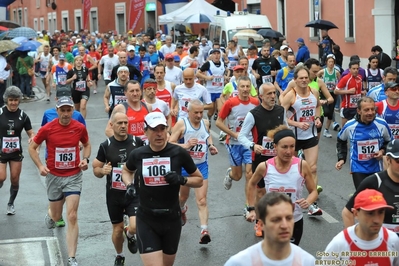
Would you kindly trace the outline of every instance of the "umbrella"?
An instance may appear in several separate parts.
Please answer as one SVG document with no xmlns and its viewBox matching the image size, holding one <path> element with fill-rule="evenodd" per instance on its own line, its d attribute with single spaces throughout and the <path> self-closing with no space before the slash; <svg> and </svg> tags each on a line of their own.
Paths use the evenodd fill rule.
<svg viewBox="0 0 399 266">
<path fill-rule="evenodd" d="M 234 36 L 240 39 L 246 38 L 250 38 L 250 37 L 254 38 L 255 41 L 262 41 L 264 38 L 254 30 L 242 30 L 238 32 L 234 35 Z"/>
<path fill-rule="evenodd" d="M 0 26 L 6 27 L 10 29 L 12 29 L 16 28 L 21 27 L 18 23 L 11 21 L 7 20 L 3 20 L 1 21 L 0 22 Z"/>
<path fill-rule="evenodd" d="M 25 37 L 15 37 L 17 38 L 12 38 L 14 39 L 10 40 L 18 44 L 23 44 L 21 43 L 25 42 L 29 40 Z"/>
<path fill-rule="evenodd" d="M 0 31 L 8 31 L 8 28 L 0 25 Z"/>
<path fill-rule="evenodd" d="M 19 44 L 16 44 L 16 43 L 9 40 L 1 40 L 0 43 L 0 53 L 7 52 L 5 51 L 13 50 L 18 47 L 19 47 Z"/>
<path fill-rule="evenodd" d="M 281 33 L 272 29 L 260 29 L 257 33 L 261 35 L 265 38 L 280 38 L 285 36 Z"/>
<path fill-rule="evenodd" d="M 22 36 L 30 39 L 31 38 L 36 38 L 37 36 L 37 35 L 36 31 L 28 27 L 20 27 L 15 29 L 14 29 L 9 32 L 7 36 L 7 37 L 11 38 L 20 37 Z"/>
<path fill-rule="evenodd" d="M 214 21 L 213 17 L 209 16 L 205 14 L 199 13 L 197 13 L 190 16 L 184 20 L 184 23 L 207 23 L 214 22 Z"/>
<path fill-rule="evenodd" d="M 333 23 L 327 20 L 323 20 L 319 19 L 320 20 L 315 20 L 308 22 L 305 26 L 305 27 L 309 27 L 318 29 L 327 30 L 334 29 L 334 28 L 338 29 L 338 27 Z"/>
<path fill-rule="evenodd" d="M 39 47 L 43 44 L 37 41 L 31 40 L 30 41 L 22 42 L 21 46 L 20 46 L 14 50 L 21 51 L 36 51 L 38 47 Z"/>
<path fill-rule="evenodd" d="M 186 32 L 186 26 L 182 24 L 176 24 L 174 28 L 176 32 L 177 31 Z"/>
</svg>

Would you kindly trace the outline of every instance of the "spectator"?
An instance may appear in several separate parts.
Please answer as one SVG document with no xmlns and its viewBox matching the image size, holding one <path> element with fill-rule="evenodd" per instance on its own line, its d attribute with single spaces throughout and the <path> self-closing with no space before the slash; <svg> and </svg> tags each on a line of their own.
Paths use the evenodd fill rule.
<svg viewBox="0 0 399 266">
<path fill-rule="evenodd" d="M 310 58 L 310 55 L 308 47 L 305 45 L 304 40 L 303 38 L 299 38 L 295 41 L 298 43 L 298 51 L 296 57 L 296 63 L 302 62 L 303 63 Z"/>
<path fill-rule="evenodd" d="M 382 48 L 378 45 L 371 47 L 371 51 L 373 55 L 377 55 L 379 61 L 378 68 L 383 69 L 384 69 L 387 67 L 391 66 L 391 62 L 392 62 L 391 58 L 385 53 L 383 52 Z"/>
</svg>

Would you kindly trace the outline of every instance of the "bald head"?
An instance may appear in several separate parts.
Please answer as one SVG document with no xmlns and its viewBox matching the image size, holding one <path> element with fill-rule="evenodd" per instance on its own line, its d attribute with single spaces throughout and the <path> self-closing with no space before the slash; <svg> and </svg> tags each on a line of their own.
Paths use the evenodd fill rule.
<svg viewBox="0 0 399 266">
<path fill-rule="evenodd" d="M 183 72 L 183 81 L 186 87 L 189 88 L 193 87 L 194 83 L 194 69 L 192 68 L 186 68 Z"/>
</svg>

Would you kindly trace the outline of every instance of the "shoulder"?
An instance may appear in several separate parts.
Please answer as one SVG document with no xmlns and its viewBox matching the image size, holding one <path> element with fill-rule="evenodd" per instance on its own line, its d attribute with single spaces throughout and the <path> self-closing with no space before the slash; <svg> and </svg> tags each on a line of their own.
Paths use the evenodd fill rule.
<svg viewBox="0 0 399 266">
<path fill-rule="evenodd" d="M 295 253 L 299 253 L 301 254 L 301 258 L 303 262 L 308 263 L 310 262 L 314 262 L 315 260 L 314 256 L 313 256 L 309 253 L 300 247 L 295 245 L 291 243 L 290 244 L 293 252 L 294 251 Z M 312 264 L 304 264 L 307 265 L 314 265 Z"/>
</svg>

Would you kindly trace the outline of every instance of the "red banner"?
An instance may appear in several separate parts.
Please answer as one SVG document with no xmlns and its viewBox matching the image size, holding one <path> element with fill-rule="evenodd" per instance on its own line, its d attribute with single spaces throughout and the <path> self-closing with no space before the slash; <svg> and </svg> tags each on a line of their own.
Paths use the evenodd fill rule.
<svg viewBox="0 0 399 266">
<path fill-rule="evenodd" d="M 92 5 L 92 0 L 84 0 L 83 5 L 83 29 L 89 29 L 89 20 L 90 12 Z M 80 30 L 79 28 L 78 30 Z"/>
<path fill-rule="evenodd" d="M 144 12 L 145 4 L 145 0 L 131 0 L 130 3 L 129 22 L 128 27 L 130 28 L 127 30 L 132 30 L 134 33 L 135 27 L 136 29 L 137 24 Z"/>
</svg>

